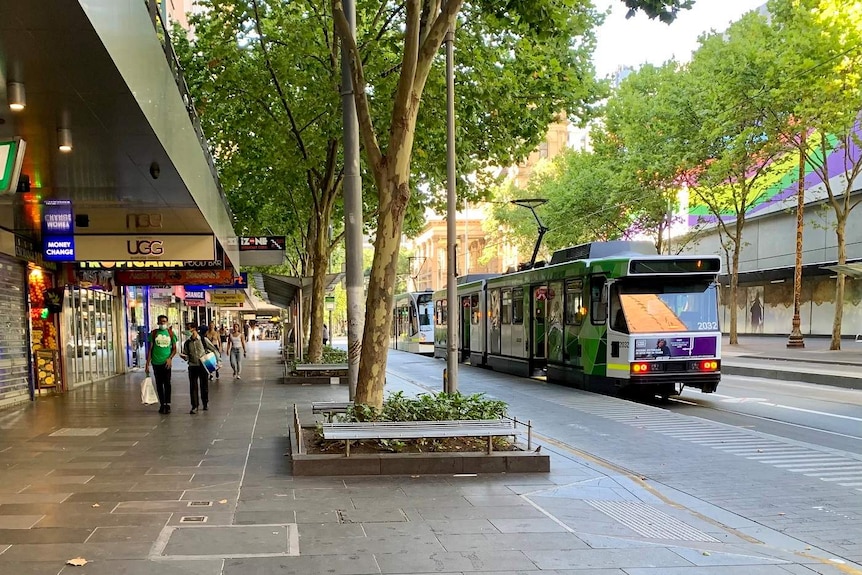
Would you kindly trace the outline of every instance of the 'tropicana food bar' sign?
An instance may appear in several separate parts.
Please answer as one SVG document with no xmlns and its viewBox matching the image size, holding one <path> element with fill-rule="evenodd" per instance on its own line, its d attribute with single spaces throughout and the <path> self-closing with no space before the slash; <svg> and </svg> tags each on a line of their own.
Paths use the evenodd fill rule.
<svg viewBox="0 0 862 575">
<path fill-rule="evenodd" d="M 181 270 L 159 269 L 149 269 L 145 270 L 115 270 L 115 282 L 119 285 L 132 285 L 136 286 L 153 285 L 215 285 L 232 286 L 234 282 L 234 276 L 232 270 Z"/>
</svg>

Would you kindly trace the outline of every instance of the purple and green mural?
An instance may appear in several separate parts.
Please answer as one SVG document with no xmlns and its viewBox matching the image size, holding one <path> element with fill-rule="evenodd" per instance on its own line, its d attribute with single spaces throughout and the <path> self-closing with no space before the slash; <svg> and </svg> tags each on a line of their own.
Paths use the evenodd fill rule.
<svg viewBox="0 0 862 575">
<path fill-rule="evenodd" d="M 797 153 L 790 152 L 773 161 L 756 186 L 759 193 L 747 212 L 747 216 L 768 214 L 794 207 L 796 203 L 799 159 Z M 844 177 L 850 163 L 858 159 L 862 151 L 852 142 L 848 151 L 840 147 L 838 138 L 829 135 L 827 142 L 829 149 L 826 160 L 826 166 L 832 180 Z M 815 171 L 810 160 L 806 166 L 805 186 L 806 190 L 806 202 L 822 199 L 827 195 L 822 183 L 821 170 Z M 716 217 L 705 204 L 699 202 L 696 194 L 692 193 L 689 200 L 688 221 L 689 226 L 716 222 Z M 735 214 L 730 206 L 732 194 L 728 189 L 728 210 L 722 214 L 722 220 L 731 221 L 735 219 Z M 823 151 L 811 158 L 816 166 L 823 166 Z M 833 191 L 839 193 L 845 186 L 833 184 Z"/>
</svg>

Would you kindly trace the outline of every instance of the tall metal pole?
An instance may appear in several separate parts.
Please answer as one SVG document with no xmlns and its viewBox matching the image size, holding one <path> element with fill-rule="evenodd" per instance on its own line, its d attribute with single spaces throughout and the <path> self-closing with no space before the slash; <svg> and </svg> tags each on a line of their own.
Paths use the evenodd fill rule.
<svg viewBox="0 0 862 575">
<path fill-rule="evenodd" d="M 801 331 L 800 302 L 801 298 L 802 270 L 802 256 L 804 221 L 803 217 L 805 188 L 805 164 L 806 160 L 805 139 L 803 134 L 800 151 L 798 178 L 797 205 L 796 248 L 796 254 L 794 274 L 793 302 L 794 310 L 792 320 L 792 330 L 789 336 L 787 344 L 787 348 L 804 348 L 804 337 Z"/>
<path fill-rule="evenodd" d="M 462 311 L 458 303 L 456 279 L 457 257 L 456 247 L 457 237 L 456 219 L 457 205 L 455 176 L 456 172 L 455 137 L 454 61 L 454 24 L 447 32 L 445 39 L 446 47 L 447 124 L 447 282 L 448 335 L 447 342 L 447 375 L 445 391 L 450 394 L 458 391 L 458 361 L 459 321 Z"/>
<path fill-rule="evenodd" d="M 350 57 L 342 42 L 341 61 L 341 87 L 345 172 L 344 185 L 346 284 L 347 308 L 348 368 L 349 398 L 353 400 L 356 393 L 364 323 L 363 305 L 362 244 L 362 210 L 361 181 L 359 169 L 359 131 L 350 63 Z M 351 35 L 355 38 L 356 30 L 355 0 L 343 0 L 342 4 L 349 26 Z"/>
</svg>

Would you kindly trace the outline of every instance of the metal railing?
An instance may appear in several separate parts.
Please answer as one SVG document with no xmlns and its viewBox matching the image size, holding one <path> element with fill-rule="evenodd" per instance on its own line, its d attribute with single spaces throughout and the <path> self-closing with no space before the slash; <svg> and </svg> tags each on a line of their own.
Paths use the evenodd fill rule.
<svg viewBox="0 0 862 575">
<path fill-rule="evenodd" d="M 220 195 L 233 225 L 234 218 L 219 177 L 212 150 L 204 133 L 187 83 L 183 74 L 182 67 L 171 43 L 169 31 L 160 11 L 158 0 L 144 0 L 156 34 L 162 47 L 168 64 L 178 88 L 185 108 L 198 139 Z"/>
</svg>

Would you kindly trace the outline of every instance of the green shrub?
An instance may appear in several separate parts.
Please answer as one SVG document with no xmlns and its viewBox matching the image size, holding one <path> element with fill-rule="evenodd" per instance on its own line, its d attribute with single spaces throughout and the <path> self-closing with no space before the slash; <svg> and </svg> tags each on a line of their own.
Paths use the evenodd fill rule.
<svg viewBox="0 0 862 575">
<path fill-rule="evenodd" d="M 450 394 L 422 394 L 415 398 L 405 397 L 403 392 L 395 392 L 386 398 L 380 411 L 366 405 L 356 405 L 351 408 L 342 420 L 347 422 L 364 421 L 434 421 L 499 419 L 507 415 L 507 404 L 500 400 L 486 399 L 482 393 L 465 396 L 460 393 Z"/>
</svg>

